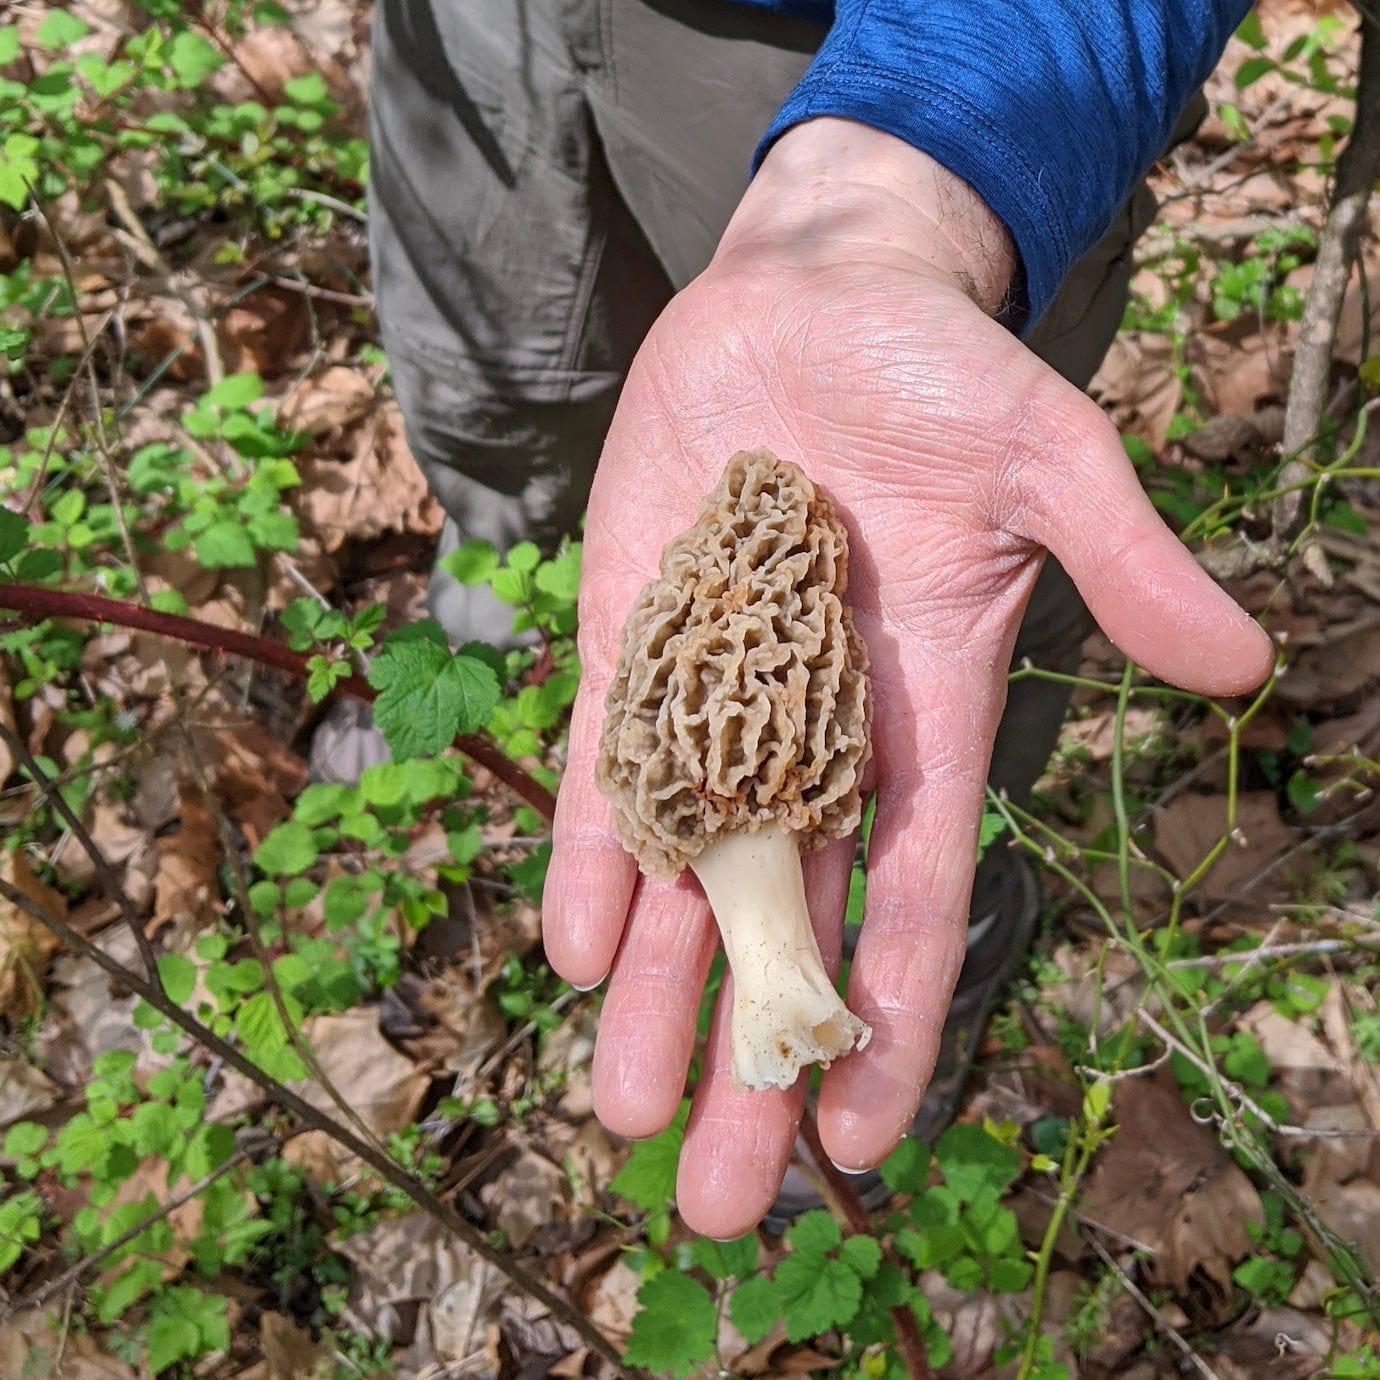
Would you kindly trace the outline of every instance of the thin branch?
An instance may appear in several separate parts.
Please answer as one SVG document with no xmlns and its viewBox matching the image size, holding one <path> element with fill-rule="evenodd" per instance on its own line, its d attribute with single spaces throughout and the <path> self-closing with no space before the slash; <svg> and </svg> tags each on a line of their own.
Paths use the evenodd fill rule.
<svg viewBox="0 0 1380 1380">
<path fill-rule="evenodd" d="M 81 954 L 136 994 L 185 1033 L 262 1089 L 272 1101 L 295 1115 L 302 1124 L 322 1132 L 365 1163 L 530 1296 L 537 1300 L 623 1374 L 619 1354 L 611 1341 L 585 1317 L 517 1261 L 492 1245 L 487 1235 L 463 1217 L 429 1187 L 389 1157 L 258 1067 L 244 1052 L 219 1037 L 165 995 L 160 985 L 147 981 L 1 878 L 0 896 L 58 936 L 70 949 Z"/>
<path fill-rule="evenodd" d="M 1307 460 L 1316 458 L 1312 453 L 1324 419 L 1334 346 L 1343 301 L 1368 215 L 1369 202 L 1380 168 L 1380 31 L 1368 23 L 1363 27 L 1352 132 L 1337 161 L 1334 187 L 1300 324 L 1287 400 L 1282 447 L 1285 454 L 1297 456 L 1280 476 L 1285 486 L 1308 477 Z M 1306 510 L 1302 492 L 1281 497 L 1275 502 L 1271 546 L 1282 557 L 1301 532 Z"/>
<path fill-rule="evenodd" d="M 250 1157 L 246 1149 L 237 1149 L 226 1161 L 213 1171 L 163 1203 L 154 1211 L 98 1250 L 78 1261 L 60 1275 L 31 1293 L 0 1303 L 0 1317 L 19 1311 L 40 1307 L 50 1298 L 77 1282 L 82 1275 L 102 1264 L 108 1258 L 206 1189 Z"/>
<path fill-rule="evenodd" d="M 50 777 L 31 755 L 21 737 L 0 720 L 0 739 L 28 774 L 47 802 L 62 819 L 89 858 L 99 879 L 109 895 L 118 905 L 122 918 L 134 938 L 149 981 L 157 979 L 157 959 L 151 943 L 129 897 L 108 861 L 77 815 L 70 807 Z"/>
<path fill-rule="evenodd" d="M 1104 1263 L 1115 1275 L 1119 1284 L 1149 1316 L 1160 1331 L 1173 1342 L 1188 1363 L 1192 1365 L 1205 1380 L 1220 1380 L 1220 1378 L 1134 1282 L 1126 1271 L 1106 1250 L 1090 1231 L 1084 1235 Z"/>
<path fill-rule="evenodd" d="M 244 658 L 305 681 L 309 676 L 308 657 L 270 639 L 96 595 L 54 590 L 22 584 L 0 582 L 0 608 L 10 609 L 36 621 L 50 616 L 114 624 L 173 638 L 189 644 Z M 510 760 L 485 735 L 457 735 L 454 745 L 500 780 L 549 823 L 554 819 L 555 797 L 519 766 Z M 369 703 L 378 696 L 372 685 L 356 674 L 338 681 L 331 693 L 348 695 Z"/>
</svg>

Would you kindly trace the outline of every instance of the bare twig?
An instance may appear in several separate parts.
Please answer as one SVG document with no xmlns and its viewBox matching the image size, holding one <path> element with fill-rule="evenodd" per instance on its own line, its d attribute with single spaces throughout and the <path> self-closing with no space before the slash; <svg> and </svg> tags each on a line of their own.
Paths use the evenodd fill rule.
<svg viewBox="0 0 1380 1380">
<path fill-rule="evenodd" d="M 0 739 L 28 774 L 87 854 L 99 879 L 109 895 L 117 902 L 124 922 L 134 938 L 148 979 L 152 982 L 157 981 L 157 961 L 152 945 L 128 896 L 106 858 L 77 815 L 69 806 L 49 776 L 33 757 L 21 737 L 0 720 Z"/>
<path fill-rule="evenodd" d="M 0 1319 L 9 1313 L 41 1307 L 49 1298 L 61 1293 L 79 1280 L 81 1276 L 100 1265 L 111 1256 L 217 1181 L 250 1157 L 246 1150 L 238 1149 L 222 1164 L 210 1173 L 169 1199 L 134 1225 L 98 1250 L 76 1262 L 59 1276 L 28 1294 L 0 1303 Z"/>
<path fill-rule="evenodd" d="M 1218 1376 L 1135 1283 L 1124 1269 L 1106 1250 L 1091 1232 L 1085 1232 L 1085 1236 L 1108 1269 L 1112 1271 L 1120 1285 L 1153 1321 L 1155 1325 L 1178 1349 L 1188 1363 L 1206 1380 L 1221 1380 Z"/>
<path fill-rule="evenodd" d="M 0 583 L 0 608 L 11 609 L 35 620 L 56 617 L 109 623 L 170 637 L 190 644 L 241 657 L 278 670 L 303 681 L 309 677 L 307 656 L 266 638 L 92 594 L 59 591 L 21 584 Z M 555 797 L 482 735 L 458 735 L 454 745 L 495 776 L 547 821 L 554 819 Z M 353 674 L 337 683 L 332 692 L 372 703 L 377 692 L 363 678 Z"/>
<path fill-rule="evenodd" d="M 1369 201 L 1380 169 L 1380 34 L 1372 24 L 1363 26 L 1352 133 L 1337 162 L 1335 183 L 1300 324 L 1286 406 L 1283 452 L 1296 457 L 1280 475 L 1280 486 L 1287 487 L 1309 477 L 1308 464 L 1324 419 L 1334 345 L 1342 304 L 1368 214 Z M 1283 557 L 1300 533 L 1306 509 L 1302 490 L 1282 495 L 1275 503 L 1271 544 L 1276 555 Z"/>
<path fill-rule="evenodd" d="M 513 1257 L 493 1246 L 487 1235 L 463 1217 L 427 1185 L 389 1157 L 257 1066 L 244 1052 L 219 1037 L 165 995 L 160 984 L 146 980 L 1 878 L 0 896 L 57 935 L 70 949 L 83 955 L 138 996 L 193 1039 L 262 1089 L 273 1102 L 295 1115 L 302 1124 L 322 1132 L 365 1163 L 479 1255 L 575 1331 L 622 1374 L 619 1355 L 613 1344 L 591 1321 L 553 1291 Z"/>
</svg>

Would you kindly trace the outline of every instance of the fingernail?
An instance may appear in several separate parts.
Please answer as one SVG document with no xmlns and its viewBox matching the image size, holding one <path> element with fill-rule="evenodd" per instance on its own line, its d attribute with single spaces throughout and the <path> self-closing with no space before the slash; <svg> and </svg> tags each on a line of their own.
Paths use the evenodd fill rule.
<svg viewBox="0 0 1380 1380">
<path fill-rule="evenodd" d="M 831 1159 L 831 1163 L 835 1169 L 844 1174 L 850 1176 L 860 1176 L 870 1172 L 870 1167 L 854 1168 L 842 1165 Z"/>
<path fill-rule="evenodd" d="M 593 990 L 602 984 L 608 975 L 606 973 L 589 984 L 585 985 L 574 983 L 569 984 L 573 989 L 581 993 L 586 993 Z"/>
</svg>

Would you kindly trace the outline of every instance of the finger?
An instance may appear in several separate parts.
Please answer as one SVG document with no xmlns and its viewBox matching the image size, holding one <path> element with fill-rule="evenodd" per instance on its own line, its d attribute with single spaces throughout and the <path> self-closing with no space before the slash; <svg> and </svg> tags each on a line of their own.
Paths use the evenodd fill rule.
<svg viewBox="0 0 1380 1380">
<path fill-rule="evenodd" d="M 819 1096 L 819 1128 L 825 1152 L 842 1168 L 861 1171 L 882 1161 L 910 1126 L 934 1066 L 942 1027 L 963 957 L 983 785 L 1002 697 L 1001 684 L 989 671 L 1002 660 L 955 651 L 946 659 L 951 677 L 921 672 L 924 651 L 917 646 L 902 653 L 911 672 L 905 679 L 878 676 L 873 732 L 878 764 L 878 808 L 869 847 L 866 918 L 849 980 L 848 1006 L 873 1029 L 869 1043 L 827 1072 Z"/>
<path fill-rule="evenodd" d="M 608 973 L 620 939 L 637 878 L 637 864 L 621 845 L 614 830 L 612 808 L 596 788 L 594 769 L 602 717 L 602 694 L 592 686 L 583 691 L 573 711 L 568 761 L 558 795 L 551 858 L 543 896 L 542 917 L 544 950 L 554 970 L 573 985 L 586 989 L 599 983 Z"/>
<path fill-rule="evenodd" d="M 700 998 L 717 943 L 717 930 L 694 875 L 687 873 L 673 886 L 643 879 L 637 891 L 621 948 L 616 957 L 601 1015 L 592 1074 L 594 1108 L 599 1121 L 613 1133 L 636 1139 L 656 1134 L 672 1120 L 684 1091 L 686 1074 L 694 1046 Z"/>
<path fill-rule="evenodd" d="M 566 764 L 558 795 L 551 857 L 543 899 L 543 941 L 548 960 L 559 975 L 580 988 L 590 988 L 607 976 L 622 934 L 638 873 L 634 858 L 623 849 L 614 828 L 612 807 L 596 786 L 595 769 L 604 717 L 604 701 L 618 655 L 620 623 L 635 595 L 630 578 L 599 580 L 596 566 L 583 583 L 580 604 L 581 685 L 572 712 Z"/>
<path fill-rule="evenodd" d="M 1261 683 L 1273 664 L 1273 648 L 1267 634 L 1212 580 L 1160 518 L 1141 487 L 1114 428 L 1104 415 L 1060 379 L 1042 401 L 1049 426 L 1035 428 L 1041 443 L 1041 457 L 1021 466 L 1021 493 L 1032 520 L 1027 535 L 1049 547 L 1073 579 L 1094 617 L 1118 648 L 1157 677 L 1195 692 L 1213 695 L 1240 694 Z"/>
<path fill-rule="evenodd" d="M 757 1224 L 773 1203 L 789 1161 L 804 1101 L 809 1072 L 803 1072 L 792 1089 L 735 1090 L 731 1075 L 731 975 L 726 974 L 715 1012 L 705 1058 L 705 1073 L 697 1088 L 683 1146 L 677 1184 L 677 1204 L 683 1220 L 694 1230 L 723 1240 L 741 1234 Z M 806 888 L 816 934 L 828 971 L 836 971 L 853 849 L 852 838 L 832 841 L 804 858 Z"/>
</svg>

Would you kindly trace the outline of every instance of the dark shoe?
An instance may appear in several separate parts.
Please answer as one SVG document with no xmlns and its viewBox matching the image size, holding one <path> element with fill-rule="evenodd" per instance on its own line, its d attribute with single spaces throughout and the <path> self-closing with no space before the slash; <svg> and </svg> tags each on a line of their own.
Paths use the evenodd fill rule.
<svg viewBox="0 0 1380 1380">
<path fill-rule="evenodd" d="M 943 1030 L 935 1070 L 909 1134 L 931 1146 L 956 1116 L 989 1015 L 1027 956 L 1042 909 L 1039 887 L 1029 863 L 1008 848 L 989 849 L 974 881 L 974 918 L 970 920 L 968 949 Z M 817 1192 L 806 1176 L 793 1164 L 763 1225 L 769 1231 L 780 1234 L 801 1214 L 822 1204 Z M 850 1178 L 865 1207 L 871 1210 L 883 1205 L 891 1193 L 875 1169 Z M 856 940 L 855 933 L 845 938 L 846 952 Z"/>
</svg>

